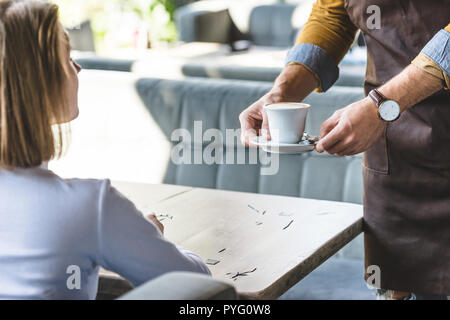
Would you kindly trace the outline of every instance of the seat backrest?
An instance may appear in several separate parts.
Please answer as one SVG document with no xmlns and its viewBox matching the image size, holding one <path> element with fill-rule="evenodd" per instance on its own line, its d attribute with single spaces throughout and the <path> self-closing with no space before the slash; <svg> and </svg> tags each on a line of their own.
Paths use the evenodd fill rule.
<svg viewBox="0 0 450 320">
<path fill-rule="evenodd" d="M 116 59 L 101 57 L 94 55 L 92 56 L 76 58 L 75 61 L 84 69 L 105 70 L 112 71 L 131 72 L 133 65 L 135 61 L 134 60 Z"/>
<path fill-rule="evenodd" d="M 292 46 L 294 38 L 298 31 L 292 24 L 292 18 L 297 6 L 296 4 L 275 4 L 258 6 L 253 9 L 250 16 L 249 29 L 250 38 L 255 45 L 279 47 L 288 47 Z"/>
<path fill-rule="evenodd" d="M 244 66 L 224 64 L 217 63 L 213 65 L 209 64 L 196 63 L 188 62 L 182 66 L 182 72 L 184 76 L 191 77 L 216 78 L 219 79 L 232 79 L 269 82 L 274 82 L 283 70 L 283 67 L 248 66 Z M 360 87 L 364 85 L 365 71 L 364 66 L 350 66 L 342 65 L 340 68 L 340 76 L 335 85 L 338 86 L 343 86 Z"/>
<path fill-rule="evenodd" d="M 226 3 L 223 1 L 201 1 L 181 7 L 175 12 L 175 21 L 177 28 L 179 40 L 185 42 L 207 42 L 230 43 L 231 39 L 232 20 L 229 13 Z"/>
<path fill-rule="evenodd" d="M 262 166 L 258 164 L 235 165 L 231 164 L 175 164 L 170 161 L 165 177 L 165 183 L 239 191 L 302 197 L 318 199 L 362 203 L 361 156 L 342 158 L 313 152 L 308 154 L 294 155 L 280 155 L 278 173 L 274 175 L 261 175 Z M 218 129 L 225 135 L 226 129 L 236 129 L 240 127 L 238 117 L 243 110 L 270 90 L 272 84 L 259 82 L 206 79 L 169 80 L 153 79 L 140 79 L 137 83 L 137 90 L 149 112 L 169 140 L 175 129 L 184 128 L 194 137 L 194 122 L 201 121 L 203 132 L 209 129 Z M 363 89 L 352 87 L 336 87 L 323 94 L 313 93 L 304 101 L 312 105 L 307 122 L 307 132 L 314 136 L 319 133 L 321 123 L 339 109 L 364 97 Z M 210 144 L 209 142 L 193 143 L 187 146 L 192 152 L 192 158 L 196 150 L 205 151 Z M 227 152 L 232 151 L 229 141 L 217 142 L 226 159 Z M 247 160 L 250 151 L 246 148 Z"/>
</svg>

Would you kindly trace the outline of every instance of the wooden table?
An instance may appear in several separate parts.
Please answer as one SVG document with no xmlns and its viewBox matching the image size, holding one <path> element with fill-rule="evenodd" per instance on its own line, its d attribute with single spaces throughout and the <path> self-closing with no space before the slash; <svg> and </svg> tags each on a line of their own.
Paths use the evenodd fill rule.
<svg viewBox="0 0 450 320">
<path fill-rule="evenodd" d="M 276 299 L 362 232 L 363 206 L 353 204 L 288 197 L 234 192 L 164 185 L 152 185 L 121 183 L 116 182 L 114 186 L 134 202 L 143 213 L 154 213 L 171 216 L 161 221 L 165 226 L 165 236 L 171 241 L 196 253 L 206 261 L 218 263 L 209 266 L 214 278 L 233 284 L 242 298 L 259 299 Z M 103 271 L 101 277 L 111 283 L 119 281 L 119 276 Z"/>
</svg>

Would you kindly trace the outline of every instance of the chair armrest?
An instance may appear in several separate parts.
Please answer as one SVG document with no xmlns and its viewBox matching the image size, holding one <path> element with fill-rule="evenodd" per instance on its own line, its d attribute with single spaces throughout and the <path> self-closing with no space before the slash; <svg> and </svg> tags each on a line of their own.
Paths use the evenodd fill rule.
<svg viewBox="0 0 450 320">
<path fill-rule="evenodd" d="M 208 276 L 194 273 L 180 272 L 169 273 L 150 281 L 122 296 L 117 300 L 237 300 L 237 295 L 235 288 L 231 285 L 216 280 Z"/>
</svg>

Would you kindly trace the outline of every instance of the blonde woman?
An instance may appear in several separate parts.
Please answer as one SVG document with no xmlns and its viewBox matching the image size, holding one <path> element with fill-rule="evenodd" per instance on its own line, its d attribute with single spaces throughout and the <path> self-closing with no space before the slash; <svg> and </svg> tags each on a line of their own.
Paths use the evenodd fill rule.
<svg viewBox="0 0 450 320">
<path fill-rule="evenodd" d="M 146 220 L 132 203 L 113 188 L 108 180 L 64 180 L 45 168 L 47 162 L 60 155 L 63 142 L 61 129 L 52 130 L 64 123 L 69 122 L 78 116 L 77 98 L 78 84 L 77 74 L 81 69 L 70 57 L 69 39 L 58 20 L 58 7 L 47 2 L 26 0 L 8 1 L 0 0 L 0 299 L 92 299 L 96 297 L 99 266 L 117 272 L 137 286 L 168 271 L 188 271 L 210 274 L 209 270 L 199 257 L 170 243 L 162 236 L 163 228 L 153 214 Z M 70 266 L 78 266 L 81 271 L 81 289 L 71 290 L 67 286 L 67 271 Z"/>
</svg>

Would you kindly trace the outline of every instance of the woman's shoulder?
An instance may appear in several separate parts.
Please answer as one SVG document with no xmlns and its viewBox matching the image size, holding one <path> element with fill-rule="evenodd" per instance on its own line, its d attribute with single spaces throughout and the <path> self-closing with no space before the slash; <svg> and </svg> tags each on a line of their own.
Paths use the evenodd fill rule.
<svg viewBox="0 0 450 320">
<path fill-rule="evenodd" d="M 60 182 L 68 192 L 76 194 L 80 197 L 95 198 L 96 200 L 100 200 L 113 188 L 109 179 L 86 179 L 76 178 L 64 179 L 60 178 Z"/>
<path fill-rule="evenodd" d="M 99 211 L 103 206 L 104 202 L 118 204 L 129 202 L 120 192 L 113 187 L 111 181 L 107 179 L 71 178 L 63 177 L 56 172 L 45 167 L 40 167 L 31 169 L 17 169 L 9 171 L 0 171 L 0 191 L 5 189 L 9 195 L 20 196 L 26 196 L 30 203 L 35 197 L 37 202 L 44 198 L 53 199 L 49 205 L 60 206 L 63 202 L 67 209 L 72 208 L 78 208 L 84 211 Z"/>
<path fill-rule="evenodd" d="M 109 179 L 95 179 L 83 178 L 85 179 L 79 178 L 63 178 L 59 177 L 60 181 L 60 183 L 64 184 L 71 188 L 75 190 L 83 190 L 96 191 L 101 192 L 103 188 L 108 188 L 111 184 L 111 183 Z"/>
<path fill-rule="evenodd" d="M 44 188 L 51 189 L 55 194 L 59 194 L 63 198 L 70 199 L 74 199 L 78 202 L 95 201 L 96 204 L 111 188 L 111 181 L 107 179 L 77 178 L 70 178 L 62 177 L 51 170 L 43 168 L 36 171 L 35 179 L 33 179 L 36 183 Z"/>
</svg>

